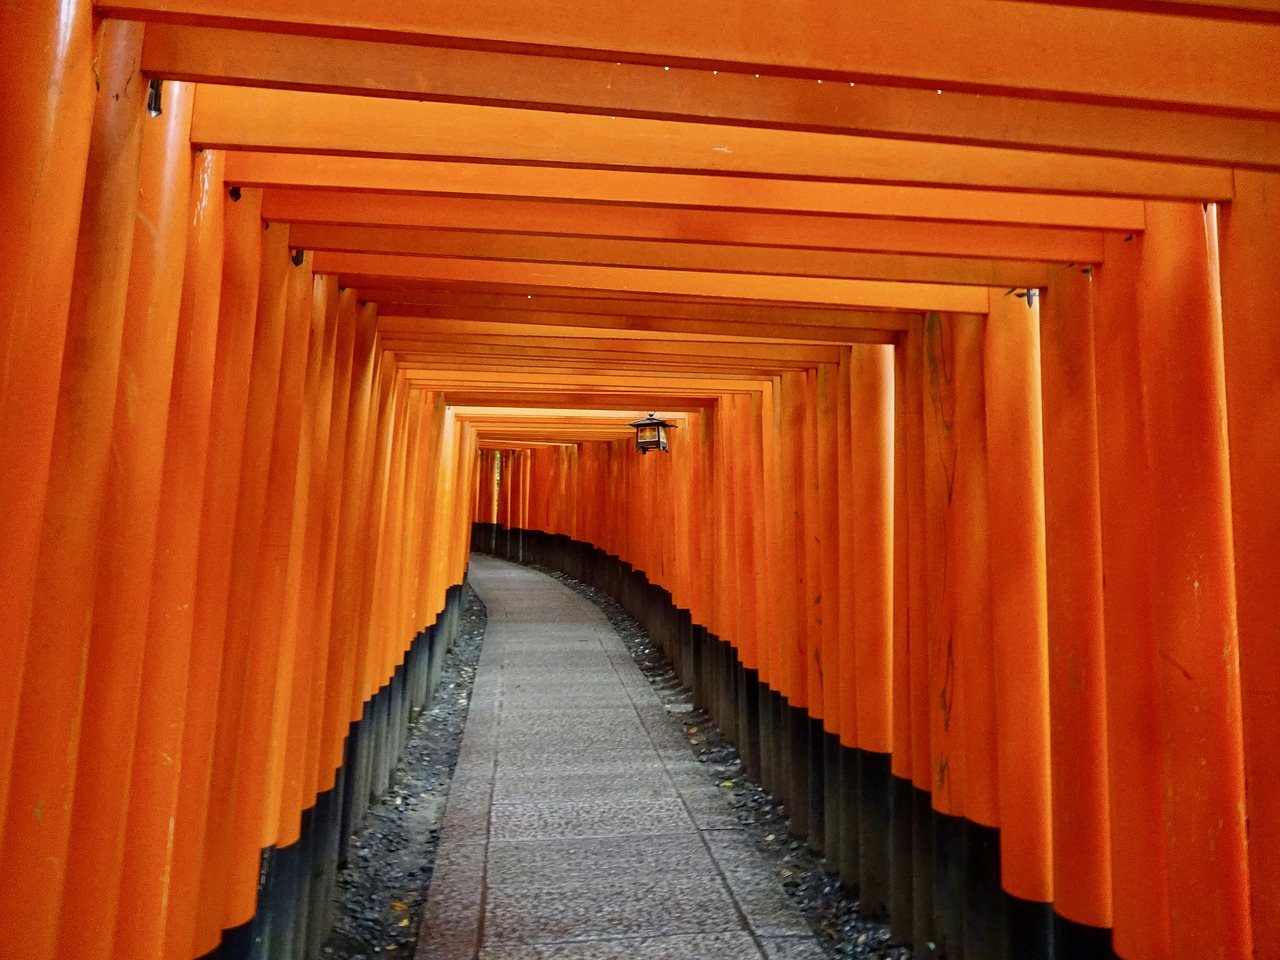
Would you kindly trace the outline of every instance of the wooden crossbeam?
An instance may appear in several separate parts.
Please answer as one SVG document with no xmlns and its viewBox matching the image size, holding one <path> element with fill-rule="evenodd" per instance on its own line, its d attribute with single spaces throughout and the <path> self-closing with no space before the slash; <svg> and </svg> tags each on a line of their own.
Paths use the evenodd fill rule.
<svg viewBox="0 0 1280 960">
<path fill-rule="evenodd" d="M 1214 115 L 1197 111 L 1055 101 L 1040 97 L 1017 97 L 842 82 L 697 69 L 376 41 L 156 23 L 147 28 L 142 70 L 151 75 L 211 83 L 651 119 L 728 124 L 774 129 L 847 134 L 1138 158 L 1273 167 L 1280 163 L 1280 122 L 1270 118 Z"/>
<path fill-rule="evenodd" d="M 792 178 L 905 185 L 925 185 L 1212 201 L 1230 199 L 1234 184 L 1230 170 L 1197 165 L 876 138 L 561 113 L 461 104 L 379 99 L 357 96 L 202 84 L 192 120 L 192 143 L 199 147 L 454 160 L 582 168 Z"/>
</svg>

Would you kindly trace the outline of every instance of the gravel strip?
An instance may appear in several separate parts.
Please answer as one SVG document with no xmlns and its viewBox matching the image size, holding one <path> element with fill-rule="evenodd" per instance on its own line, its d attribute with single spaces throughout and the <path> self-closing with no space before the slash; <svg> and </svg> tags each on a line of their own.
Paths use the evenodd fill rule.
<svg viewBox="0 0 1280 960">
<path fill-rule="evenodd" d="M 769 861 L 780 885 L 803 913 L 828 957 L 844 960 L 911 960 L 912 952 L 894 940 L 888 926 L 862 915 L 858 900 L 848 897 L 838 878 L 823 868 L 823 860 L 790 834 L 788 822 L 764 788 L 746 778 L 737 751 L 702 709 L 695 709 L 665 655 L 612 596 L 549 568 L 533 566 L 600 606 L 661 700 L 683 722 L 692 749 L 705 766 L 709 783 L 731 783 L 740 824 Z"/>
<path fill-rule="evenodd" d="M 373 956 L 413 957 L 439 839 L 438 832 L 460 746 L 486 623 L 485 607 L 468 584 L 464 589 L 464 609 L 458 638 L 443 663 L 441 678 L 432 706 L 418 720 L 410 734 L 391 789 L 370 811 L 351 841 L 349 863 L 338 873 L 335 903 L 335 927 L 322 952 L 324 960 L 370 960 Z"/>
</svg>

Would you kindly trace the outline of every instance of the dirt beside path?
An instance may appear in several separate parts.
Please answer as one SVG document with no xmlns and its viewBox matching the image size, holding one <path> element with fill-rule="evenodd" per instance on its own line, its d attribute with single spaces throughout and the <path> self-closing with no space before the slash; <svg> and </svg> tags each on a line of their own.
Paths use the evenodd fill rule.
<svg viewBox="0 0 1280 960">
<path fill-rule="evenodd" d="M 412 957 L 434 863 L 440 824 L 460 746 L 486 622 L 485 607 L 469 586 L 464 588 L 464 609 L 458 638 L 443 664 L 441 680 L 430 708 L 420 716 L 409 737 L 391 789 L 370 811 L 351 842 L 349 863 L 338 872 L 334 930 L 322 950 L 322 960 L 369 960 L 374 957 Z"/>
</svg>

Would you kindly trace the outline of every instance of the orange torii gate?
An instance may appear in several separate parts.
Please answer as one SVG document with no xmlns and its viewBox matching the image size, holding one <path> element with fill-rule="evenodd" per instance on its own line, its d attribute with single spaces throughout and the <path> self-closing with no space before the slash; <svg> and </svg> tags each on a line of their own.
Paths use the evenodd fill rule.
<svg viewBox="0 0 1280 960">
<path fill-rule="evenodd" d="M 1280 53 L 1280 12 L 1270 0 L 1068 2 L 875 0 L 819 12 L 800 0 L 652 3 L 634 11 L 555 2 L 282 4 L 245 0 L 19 0 L 3 13 L 0 281 L 0 556 L 0 958 L 239 958 L 274 917 L 271 958 L 314 954 L 324 919 L 298 920 L 297 896 L 323 898 L 346 829 L 380 787 L 369 766 L 429 695 L 432 665 L 449 639 L 473 521 L 498 525 L 489 547 L 533 552 L 624 589 L 681 658 L 696 646 L 735 687 L 699 680 L 718 716 L 816 845 L 907 938 L 982 957 L 1003 936 L 1025 957 L 1280 957 L 1280 780 L 1268 758 L 1280 686 L 1280 523 L 1270 483 L 1280 454 L 1280 336 L 1266 292 L 1280 258 L 1280 83 L 1262 68 Z M 636 457 L 620 424 L 654 408 L 678 420 L 668 457 Z M 300 893 L 260 866 L 307 848 L 318 882 Z"/>
</svg>

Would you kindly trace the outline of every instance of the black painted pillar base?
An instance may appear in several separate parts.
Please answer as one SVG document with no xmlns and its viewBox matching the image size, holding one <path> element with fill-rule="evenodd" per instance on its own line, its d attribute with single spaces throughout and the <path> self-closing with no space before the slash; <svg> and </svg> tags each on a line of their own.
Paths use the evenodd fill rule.
<svg viewBox="0 0 1280 960">
<path fill-rule="evenodd" d="M 825 782 L 827 774 L 825 764 L 825 734 L 821 720 L 806 716 L 807 725 L 806 762 L 808 769 L 808 791 L 807 795 L 809 832 L 809 846 L 821 855 L 825 848 L 825 821 L 826 817 L 825 796 Z"/>
<path fill-rule="evenodd" d="M 837 743 L 841 759 L 839 766 L 841 807 L 839 808 L 842 825 L 840 832 L 842 845 L 841 860 L 842 867 L 841 876 L 844 887 L 856 897 L 860 897 L 861 867 L 861 833 L 859 772 L 861 767 L 862 751 Z"/>
<path fill-rule="evenodd" d="M 913 928 L 913 797 L 915 789 L 909 780 L 893 776 L 891 782 L 892 832 L 893 853 L 891 863 L 891 899 L 889 909 L 890 928 L 895 937 L 902 942 L 910 942 Z"/>
<path fill-rule="evenodd" d="M 841 877 L 846 876 L 847 852 L 844 847 L 843 828 L 847 813 L 846 800 L 844 794 L 844 771 L 845 753 L 836 734 L 823 732 L 824 808 L 825 812 L 823 846 L 824 856 L 829 870 Z"/>
<path fill-rule="evenodd" d="M 879 918 L 888 918 L 892 886 L 893 818 L 891 755 L 859 750 L 858 782 L 860 855 L 859 860 L 859 886 L 864 912 Z"/>
</svg>

